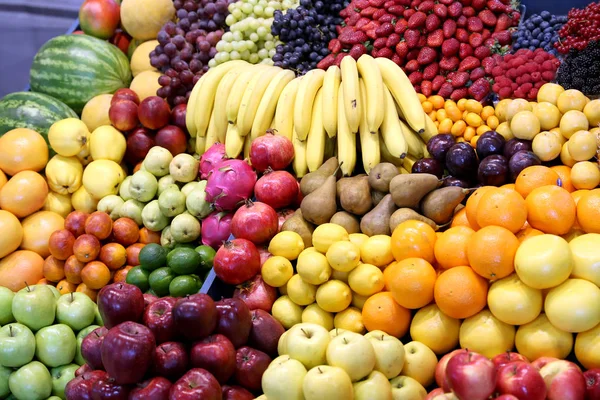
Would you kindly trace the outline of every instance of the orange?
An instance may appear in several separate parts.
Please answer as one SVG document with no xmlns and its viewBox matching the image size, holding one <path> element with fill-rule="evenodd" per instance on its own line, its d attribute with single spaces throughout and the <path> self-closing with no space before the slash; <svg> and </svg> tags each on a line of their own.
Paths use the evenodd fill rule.
<svg viewBox="0 0 600 400">
<path fill-rule="evenodd" d="M 572 183 L 571 178 L 571 167 L 564 165 L 559 165 L 549 168 L 554 171 L 559 175 L 560 179 L 560 186 L 569 192 L 573 192 L 576 190 Z"/>
<path fill-rule="evenodd" d="M 74 284 L 69 282 L 65 279 L 64 279 L 57 283 L 56 287 L 61 294 L 65 294 L 73 292 L 75 292 L 77 285 Z"/>
<path fill-rule="evenodd" d="M 571 196 L 572 196 L 574 200 L 576 205 L 577 205 L 580 199 L 586 194 L 590 192 L 590 190 L 586 189 L 580 189 L 582 190 L 578 190 L 571 192 Z"/>
<path fill-rule="evenodd" d="M 570 193 L 561 187 L 549 185 L 534 189 L 526 198 L 528 214 L 528 221 L 531 227 L 540 230 L 545 233 L 559 235 L 566 234 L 573 226 L 576 220 L 576 205 Z"/>
<path fill-rule="evenodd" d="M 505 184 L 499 187 L 502 188 L 508 189 L 512 190 L 515 190 L 515 184 L 513 183 L 508 183 L 510 184 Z"/>
<path fill-rule="evenodd" d="M 20 250 L 14 252 L 0 260 L 0 286 L 6 287 L 14 291 L 17 291 L 23 288 L 28 284 L 33 284 L 44 278 L 43 273 L 43 269 L 44 259 L 34 252 L 26 250 Z"/>
<path fill-rule="evenodd" d="M 594 189 L 583 195 L 577 204 L 577 215 L 578 221 L 582 229 L 587 233 L 600 233 L 600 189 Z"/>
<path fill-rule="evenodd" d="M 441 311 L 452 318 L 463 319 L 470 317 L 476 314 L 486 306 L 487 298 L 488 285 L 487 281 L 473 271 L 470 267 L 463 266 L 447 270 L 440 274 L 435 284 L 434 293 L 434 298 L 436 303 Z"/>
<path fill-rule="evenodd" d="M 8 211 L 0 210 L 0 230 L 3 234 L 0 235 L 0 259 L 8 255 L 20 247 L 23 236 L 23 231 L 21 223 L 18 218 Z"/>
<path fill-rule="evenodd" d="M 0 189 L 7 183 L 8 179 L 5 173 L 0 169 Z"/>
<path fill-rule="evenodd" d="M 65 262 L 64 267 L 65 276 L 67 281 L 71 283 L 76 285 L 82 283 L 81 272 L 85 266 L 85 264 L 77 259 L 75 255 L 71 255 Z"/>
<path fill-rule="evenodd" d="M 92 261 L 85 265 L 81 272 L 81 277 L 82 281 L 88 288 L 96 290 L 96 289 L 100 289 L 109 283 L 111 278 L 111 274 L 109 268 L 103 263 L 99 261 Z"/>
<path fill-rule="evenodd" d="M 49 155 L 48 146 L 42 135 L 30 129 L 22 128 L 18 128 L 7 132 L 0 138 L 0 168 L 7 174 L 13 176 L 23 170 L 40 171 L 47 165 Z"/>
<path fill-rule="evenodd" d="M 146 244 L 140 243 L 136 243 L 131 245 L 126 248 L 126 264 L 129 265 L 136 266 L 140 265 L 139 258 L 139 254 L 141 250 L 145 245 Z"/>
<path fill-rule="evenodd" d="M 395 337 L 400 338 L 404 336 L 408 331 L 411 320 L 411 312 L 397 303 L 390 292 L 380 292 L 368 298 L 365 302 L 362 309 L 362 317 L 364 326 L 368 331 L 381 330 Z"/>
<path fill-rule="evenodd" d="M 402 223 L 396 227 L 391 237 L 391 247 L 394 258 L 398 261 L 408 258 L 416 257 L 424 259 L 430 263 L 434 262 L 434 247 L 437 237 L 436 233 L 431 226 L 423 222 L 415 220 L 409 220 Z"/>
<path fill-rule="evenodd" d="M 126 266 L 122 268 L 121 268 L 114 272 L 113 279 L 114 283 L 120 282 L 124 282 L 126 281 L 126 277 L 129 270 L 133 268 L 132 266 Z"/>
<path fill-rule="evenodd" d="M 481 228 L 477 223 L 477 210 L 479 202 L 484 194 L 489 190 L 494 189 L 494 186 L 484 186 L 479 188 L 474 192 L 471 195 L 467 200 L 465 209 L 467 218 L 471 226 L 475 231 Z"/>
<path fill-rule="evenodd" d="M 396 302 L 402 306 L 409 309 L 418 309 L 427 305 L 433 300 L 433 293 L 437 273 L 431 264 L 420 258 L 408 258 L 393 264 L 385 269 L 384 273 L 385 287 L 389 291 Z"/>
<path fill-rule="evenodd" d="M 449 229 L 441 234 L 436 243 L 434 248 L 434 252 L 437 263 L 441 268 L 446 269 L 454 267 L 468 265 L 467 250 L 467 245 L 470 238 L 475 232 L 474 230 L 466 226 L 457 226 Z"/>
<path fill-rule="evenodd" d="M 122 267 L 126 264 L 127 256 L 126 249 L 121 244 L 117 243 L 106 243 L 101 249 L 99 255 L 99 260 L 105 264 L 110 270 L 117 270 Z"/>
<path fill-rule="evenodd" d="M 80 292 L 85 294 L 89 297 L 95 302 L 96 302 L 97 295 L 97 291 L 89 288 L 88 286 L 83 283 L 82 283 L 77 286 L 76 291 L 76 292 Z"/>
<path fill-rule="evenodd" d="M 43 278 L 36 282 L 37 285 L 49 285 L 52 283 L 45 278 Z"/>
<path fill-rule="evenodd" d="M 478 204 L 476 214 L 477 225 L 481 227 L 492 226 L 500 226 L 505 228 L 514 233 L 518 232 L 523 226 L 527 219 L 527 212 L 526 203 L 522 196 L 516 191 L 504 188 L 496 188 L 485 192 L 482 196 Z"/>
<path fill-rule="evenodd" d="M 535 166 L 531 166 L 526 168 L 519 173 L 515 182 L 515 189 L 523 198 L 527 198 L 530 192 L 539 187 L 550 185 L 558 185 L 560 181 L 560 177 L 556 171 L 544 166 L 537 165 Z"/>
<path fill-rule="evenodd" d="M 43 176 L 36 172 L 30 171 L 21 171 L 14 176 L 0 189 L 0 208 L 10 212 L 19 218 L 23 218 L 42 208 L 46 200 L 48 193 L 48 186 Z"/>
<path fill-rule="evenodd" d="M 145 244 L 153 243 L 160 244 L 161 232 L 157 232 L 151 231 L 147 228 L 144 227 L 140 229 L 139 234 L 139 242 Z"/>
<path fill-rule="evenodd" d="M 468 219 L 467 220 L 466 208 L 464 207 L 454 214 L 452 222 L 450 226 L 450 227 L 463 226 L 464 226 L 468 227 L 472 229 Z"/>
<path fill-rule="evenodd" d="M 43 272 L 44 276 L 48 281 L 53 282 L 58 282 L 65 278 L 64 265 L 64 261 L 59 260 L 52 256 L 48 256 L 44 262 L 43 267 Z"/>
<path fill-rule="evenodd" d="M 530 238 L 536 236 L 542 235 L 545 234 L 541 231 L 537 229 L 532 228 L 528 226 L 518 231 L 520 232 L 517 232 L 516 236 L 520 243 L 521 243 Z"/>
<path fill-rule="evenodd" d="M 497 226 L 488 226 L 476 232 L 469 240 L 467 251 L 469 262 L 474 271 L 486 279 L 495 280 L 503 278 L 511 274 L 514 270 L 514 258 L 520 243 L 516 236 L 511 232 L 505 228 Z"/>
<path fill-rule="evenodd" d="M 51 211 L 39 211 L 22 220 L 23 234 L 23 239 L 21 245 L 21 249 L 34 251 L 44 258 L 50 255 L 48 244 L 50 236 L 53 232 L 64 228 L 64 218 L 60 215 Z"/>
</svg>

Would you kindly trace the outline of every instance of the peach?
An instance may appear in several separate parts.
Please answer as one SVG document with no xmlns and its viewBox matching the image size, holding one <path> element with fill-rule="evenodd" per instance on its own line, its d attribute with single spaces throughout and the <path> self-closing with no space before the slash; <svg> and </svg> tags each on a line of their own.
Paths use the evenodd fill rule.
<svg viewBox="0 0 600 400">
<path fill-rule="evenodd" d="M 49 244 L 48 242 L 49 250 L 51 255 L 58 260 L 65 260 L 73 254 L 73 245 L 76 239 L 72 232 L 66 229 L 62 229 L 52 233 L 49 239 Z"/>
<path fill-rule="evenodd" d="M 102 262 L 107 265 L 108 268 L 112 270 L 117 270 L 125 265 L 127 259 L 127 255 L 126 250 L 124 246 L 118 243 L 108 243 L 102 247 L 100 252 L 99 259 Z"/>
<path fill-rule="evenodd" d="M 85 263 L 95 260 L 98 256 L 101 248 L 101 244 L 97 237 L 90 234 L 84 234 L 77 238 L 74 243 L 73 248 L 74 255 L 80 262 Z"/>
<path fill-rule="evenodd" d="M 86 234 L 89 234 L 94 236 L 100 240 L 103 240 L 109 237 L 112 231 L 113 222 L 108 213 L 97 211 L 90 214 L 85 223 L 85 230 Z"/>
<path fill-rule="evenodd" d="M 65 222 L 65 229 L 69 230 L 76 238 L 85 233 L 85 225 L 86 221 L 90 214 L 80 211 L 73 211 L 66 217 Z"/>
<path fill-rule="evenodd" d="M 57 283 L 56 287 L 61 294 L 61 295 L 70 293 L 75 292 L 77 285 L 70 282 L 65 279 L 64 279 Z"/>
</svg>

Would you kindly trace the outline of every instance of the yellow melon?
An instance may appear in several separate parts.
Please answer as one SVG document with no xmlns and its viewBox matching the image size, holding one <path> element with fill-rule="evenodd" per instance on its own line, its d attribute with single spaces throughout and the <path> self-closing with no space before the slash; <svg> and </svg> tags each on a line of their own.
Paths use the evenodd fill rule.
<svg viewBox="0 0 600 400">
<path fill-rule="evenodd" d="M 156 40 L 151 40 L 143 43 L 138 46 L 133 53 L 131 59 L 130 64 L 132 72 L 133 77 L 136 77 L 140 73 L 144 71 L 158 71 L 150 63 L 150 54 L 156 47 L 160 43 Z"/>
<path fill-rule="evenodd" d="M 120 9 L 121 22 L 126 31 L 135 39 L 148 40 L 156 38 L 158 33 L 165 23 L 174 19 L 176 11 L 171 0 L 122 0 Z"/>
<path fill-rule="evenodd" d="M 26 250 L 19 250 L 11 254 L 0 260 L 0 286 L 6 287 L 14 291 L 18 291 L 26 286 L 26 284 L 33 285 L 43 278 L 43 266 L 44 260 L 41 256 L 34 252 Z"/>
<path fill-rule="evenodd" d="M 101 125 L 111 125 L 109 114 L 110 105 L 113 95 L 111 94 L 102 94 L 92 98 L 87 102 L 82 111 L 81 119 L 86 125 L 89 131 L 91 132 Z"/>
</svg>

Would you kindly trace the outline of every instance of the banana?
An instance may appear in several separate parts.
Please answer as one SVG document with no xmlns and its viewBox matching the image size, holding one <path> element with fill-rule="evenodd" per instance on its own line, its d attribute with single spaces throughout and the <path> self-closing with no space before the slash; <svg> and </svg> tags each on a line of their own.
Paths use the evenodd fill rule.
<svg viewBox="0 0 600 400">
<path fill-rule="evenodd" d="M 205 151 L 206 151 L 215 143 L 219 141 L 218 138 L 218 133 L 216 128 L 215 119 L 215 111 L 213 108 L 213 113 L 212 111 L 207 130 L 207 132 L 205 138 Z"/>
<path fill-rule="evenodd" d="M 204 74 L 197 82 L 194 86 L 192 90 L 187 104 L 186 113 L 186 127 L 191 137 L 195 137 L 197 133 L 197 129 L 195 123 L 195 115 L 194 111 L 196 108 L 202 84 L 205 78 L 206 74 Z"/>
<path fill-rule="evenodd" d="M 297 77 L 288 83 L 282 92 L 278 100 L 274 120 L 274 128 L 280 136 L 284 136 L 291 140 L 293 135 L 293 120 L 294 106 L 299 84 L 303 77 Z"/>
<path fill-rule="evenodd" d="M 346 118 L 346 112 L 344 102 L 338 101 L 338 118 L 337 141 L 337 157 L 341 164 L 340 168 L 345 176 L 350 176 L 352 173 L 356 164 L 356 134 L 352 131 Z M 342 84 L 339 88 L 338 99 L 344 99 L 344 85 Z"/>
<path fill-rule="evenodd" d="M 245 136 L 251 132 L 253 123 L 259 106 L 265 92 L 271 82 L 278 73 L 284 71 L 278 67 L 270 67 L 255 76 L 246 89 L 242 98 L 236 121 L 239 127 L 241 136 Z"/>
<path fill-rule="evenodd" d="M 253 139 L 251 135 L 247 135 L 243 137 L 244 142 L 243 153 L 243 158 L 245 159 L 249 159 L 251 146 L 252 144 Z"/>
<path fill-rule="evenodd" d="M 361 147 L 362 160 L 365 171 L 368 174 L 373 167 L 380 163 L 380 154 L 379 135 L 377 130 L 373 133 L 369 127 L 367 113 L 362 113 L 361 122 L 359 129 L 359 135 Z M 361 99 L 363 104 L 367 104 L 367 95 L 366 82 L 361 78 L 359 82 Z"/>
<path fill-rule="evenodd" d="M 363 112 L 362 107 L 359 90 L 359 79 L 356 61 L 352 57 L 348 56 L 342 59 L 341 66 L 341 84 L 344 88 L 344 98 L 339 98 L 343 103 L 346 115 L 346 119 L 348 123 L 350 131 L 354 133 L 357 132 L 360 124 L 361 114 Z"/>
<path fill-rule="evenodd" d="M 376 133 L 383 122 L 384 114 L 384 103 L 383 80 L 378 66 L 374 58 L 367 54 L 363 54 L 357 61 L 357 69 L 364 82 L 366 89 L 366 97 L 361 98 L 364 109 L 362 113 L 367 115 L 368 127 L 371 133 Z"/>
<path fill-rule="evenodd" d="M 228 124 L 228 127 L 226 135 L 225 145 L 226 149 L 226 153 L 229 158 L 237 158 L 242 151 L 244 146 L 244 138 L 239 133 L 238 128 L 236 124 Z"/>
<path fill-rule="evenodd" d="M 408 147 L 407 153 L 415 158 L 420 159 L 424 157 L 424 144 L 416 132 L 406 123 L 402 119 L 398 119 L 400 124 L 402 133 L 407 143 Z"/>
<path fill-rule="evenodd" d="M 310 172 L 316 171 L 322 164 L 324 159 L 326 140 L 327 136 L 323 124 L 323 115 L 322 111 L 323 105 L 323 91 L 321 88 L 315 97 L 312 113 L 312 119 L 309 132 L 306 143 L 307 154 L 306 156 L 308 168 Z"/>
<path fill-rule="evenodd" d="M 433 121 L 426 113 L 425 116 L 425 130 L 421 135 L 421 137 L 426 144 L 432 137 L 437 135 L 438 134 L 438 130 Z"/>
<path fill-rule="evenodd" d="M 341 72 L 339 67 L 335 65 L 331 65 L 327 70 L 324 78 L 322 90 L 323 92 L 323 105 L 322 109 L 323 117 L 323 125 L 329 137 L 332 138 L 336 136 L 337 130 L 337 107 L 339 87 L 341 83 Z"/>
<path fill-rule="evenodd" d="M 409 174 L 412 173 L 403 167 L 399 167 L 399 172 L 402 174 Z"/>
<path fill-rule="evenodd" d="M 308 171 L 307 160 L 307 141 L 300 141 L 294 126 L 292 136 L 292 141 L 294 149 L 294 158 L 292 162 L 292 166 L 295 173 L 296 177 L 300 178 L 304 176 Z"/>
<path fill-rule="evenodd" d="M 387 162 L 391 163 L 397 167 L 401 167 L 403 164 L 403 160 L 399 158 L 392 156 L 389 151 L 384 142 L 383 138 L 380 132 L 379 136 L 380 136 L 379 144 L 380 142 L 380 149 L 381 159 Z"/>
<path fill-rule="evenodd" d="M 199 155 L 200 156 L 205 153 L 206 145 L 206 136 L 196 136 L 195 139 L 195 153 Z"/>
<path fill-rule="evenodd" d="M 402 167 L 409 171 L 412 171 L 412 168 L 415 163 L 417 160 L 417 159 L 410 155 L 408 155 L 404 158 Z"/>
<path fill-rule="evenodd" d="M 229 124 L 234 124 L 236 123 L 239 110 L 245 91 L 254 77 L 263 72 L 266 67 L 265 65 L 254 65 L 247 70 L 243 71 L 234 84 L 227 98 L 225 110 L 227 118 Z"/>
<path fill-rule="evenodd" d="M 385 101 L 384 118 L 383 122 L 380 128 L 380 132 L 387 149 L 392 156 L 396 158 L 402 159 L 408 151 L 408 145 L 405 138 L 402 133 L 400 121 L 396 112 L 395 107 L 394 100 L 389 90 L 384 86 Z"/>
<path fill-rule="evenodd" d="M 254 138 L 264 134 L 271 125 L 274 118 L 278 99 L 288 83 L 295 78 L 294 72 L 289 70 L 282 70 L 273 78 L 263 95 L 255 115 L 251 130 L 251 134 Z"/>
<path fill-rule="evenodd" d="M 314 69 L 305 74 L 303 78 L 300 82 L 294 106 L 293 121 L 299 141 L 305 141 L 308 135 L 312 118 L 311 117 L 316 94 L 318 90 L 322 87 L 325 75 L 325 71 L 318 69 Z"/>
<path fill-rule="evenodd" d="M 419 134 L 423 133 L 425 126 L 424 112 L 418 97 L 411 83 L 406 75 L 399 66 L 389 59 L 381 57 L 374 59 L 378 65 L 384 82 L 392 94 L 394 98 L 402 110 L 402 114 L 409 126 Z"/>
<path fill-rule="evenodd" d="M 214 102 L 215 121 L 218 132 L 223 132 L 224 137 L 227 130 L 228 121 L 226 111 L 227 100 L 236 81 L 242 73 L 253 69 L 254 65 L 244 65 L 230 70 L 222 79 L 218 86 Z"/>
</svg>

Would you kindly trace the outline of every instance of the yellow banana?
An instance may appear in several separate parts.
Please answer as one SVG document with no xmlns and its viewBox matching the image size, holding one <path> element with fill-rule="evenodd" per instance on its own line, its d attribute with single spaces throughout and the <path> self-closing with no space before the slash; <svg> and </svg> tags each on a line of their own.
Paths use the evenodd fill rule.
<svg viewBox="0 0 600 400">
<path fill-rule="evenodd" d="M 307 165 L 310 172 L 316 171 L 322 164 L 324 159 L 326 139 L 327 135 L 323 125 L 323 115 L 322 111 L 323 105 L 323 91 L 321 88 L 315 97 L 312 113 L 312 119 L 306 145 L 307 153 L 306 158 Z"/>
<path fill-rule="evenodd" d="M 362 103 L 364 106 L 363 114 L 367 115 L 368 128 L 371 133 L 376 133 L 383 122 L 384 114 L 384 103 L 383 80 L 378 66 L 373 57 L 367 54 L 363 54 L 357 61 L 357 69 L 364 82 L 366 90 L 366 97 L 362 97 Z"/>
<path fill-rule="evenodd" d="M 260 73 L 264 71 L 265 65 L 254 65 L 247 70 L 243 71 L 234 84 L 228 96 L 225 110 L 227 118 L 229 124 L 235 124 L 237 120 L 239 110 L 244 94 L 252 79 Z"/>
<path fill-rule="evenodd" d="M 225 143 L 226 153 L 228 157 L 233 158 L 237 158 L 242 151 L 244 146 L 244 138 L 239 133 L 238 128 L 236 124 L 229 124 L 227 130 Z"/>
<path fill-rule="evenodd" d="M 295 173 L 296 177 L 300 178 L 304 176 L 308 171 L 307 160 L 307 141 L 300 141 L 294 126 L 292 136 L 292 141 L 294 149 L 294 158 L 292 162 L 292 166 Z"/>
<path fill-rule="evenodd" d="M 350 56 L 345 56 L 341 62 L 341 85 L 344 89 L 344 97 L 340 98 L 342 101 L 346 115 L 346 119 L 348 123 L 350 131 L 354 133 L 358 131 L 363 106 L 361 102 L 359 90 L 359 79 L 356 61 Z"/>
<path fill-rule="evenodd" d="M 384 86 L 385 101 L 384 120 L 380 128 L 380 132 L 387 149 L 392 156 L 400 159 L 404 157 L 408 150 L 408 145 L 405 138 L 402 133 L 401 128 L 400 121 L 396 112 L 395 107 L 394 100 L 389 90 Z"/>
<path fill-rule="evenodd" d="M 277 74 L 283 70 L 278 67 L 270 67 L 255 76 L 246 89 L 243 96 L 238 113 L 237 120 L 241 135 L 245 136 L 250 133 L 258 108 L 265 92 L 271 82 Z"/>
<path fill-rule="evenodd" d="M 403 120 L 399 119 L 400 124 L 402 133 L 407 143 L 408 147 L 407 153 L 415 158 L 420 159 L 424 157 L 424 143 L 413 129 L 406 123 Z"/>
<path fill-rule="evenodd" d="M 338 101 L 338 111 L 337 148 L 337 157 L 341 164 L 340 168 L 345 176 L 350 176 L 355 168 L 357 155 L 356 154 L 356 134 L 352 131 L 346 118 L 346 111 L 343 102 Z M 338 99 L 344 99 L 344 85 L 342 84 L 339 88 Z"/>
<path fill-rule="evenodd" d="M 249 157 L 251 146 L 253 139 L 251 135 L 245 135 L 247 136 L 243 137 L 244 141 L 243 154 L 244 159 L 249 159 Z"/>
<path fill-rule="evenodd" d="M 264 134 L 270 126 L 274 118 L 279 97 L 286 86 L 295 76 L 294 72 L 289 70 L 282 70 L 275 76 L 265 91 L 261 99 L 255 115 L 251 130 L 251 134 L 254 138 Z"/>
<path fill-rule="evenodd" d="M 294 106 L 299 84 L 303 77 L 298 77 L 288 83 L 282 92 L 278 100 L 274 120 L 274 128 L 280 136 L 284 136 L 291 140 L 293 135 L 293 122 Z"/>
<path fill-rule="evenodd" d="M 195 137 L 197 133 L 197 129 L 195 123 L 195 110 L 197 105 L 202 83 L 205 78 L 206 74 L 204 74 L 197 82 L 194 86 L 190 94 L 187 105 L 186 112 L 186 127 L 191 137 Z"/>
<path fill-rule="evenodd" d="M 337 130 L 337 107 L 339 87 L 341 83 L 341 72 L 339 67 L 335 65 L 331 65 L 327 70 L 324 78 L 322 90 L 323 92 L 323 105 L 322 109 L 323 117 L 323 125 L 329 137 L 332 138 L 336 136 Z"/>
<path fill-rule="evenodd" d="M 389 151 L 385 144 L 380 132 L 380 141 L 379 139 L 380 146 L 380 150 L 381 158 L 383 161 L 391 163 L 397 167 L 401 167 L 403 164 L 403 160 L 399 158 L 392 156 Z"/>
<path fill-rule="evenodd" d="M 374 59 L 378 65 L 384 82 L 392 94 L 394 98 L 402 110 L 402 114 L 409 126 L 418 133 L 422 134 L 425 128 L 425 124 L 424 113 L 421 104 L 413 86 L 406 75 L 399 66 L 389 59 L 381 57 Z"/>
<path fill-rule="evenodd" d="M 409 174 L 412 173 L 403 167 L 399 167 L 399 172 L 402 174 Z"/>
<path fill-rule="evenodd" d="M 406 170 L 411 171 L 413 166 L 417 160 L 417 159 L 410 155 L 408 155 L 404 158 L 402 168 L 403 166 Z"/>
<path fill-rule="evenodd" d="M 217 130 L 225 135 L 227 129 L 228 121 L 226 111 L 227 100 L 236 81 L 243 72 L 253 69 L 254 65 L 247 65 L 232 69 L 224 76 L 219 84 L 215 97 L 214 104 L 215 119 Z"/>
<path fill-rule="evenodd" d="M 363 166 L 366 173 L 368 174 L 373 167 L 380 163 L 380 154 L 379 135 L 377 130 L 373 133 L 369 128 L 367 113 L 363 113 L 361 119 L 361 123 L 359 127 L 359 134 Z M 359 82 L 361 99 L 363 104 L 367 104 L 366 96 L 367 96 L 366 82 L 361 78 Z"/>
<path fill-rule="evenodd" d="M 425 130 L 421 136 L 420 136 L 426 144 L 434 135 L 435 137 L 438 133 L 438 130 L 433 121 L 426 113 L 425 116 Z"/>
<path fill-rule="evenodd" d="M 196 136 L 195 141 L 195 153 L 199 155 L 200 156 L 205 153 L 206 145 L 206 136 Z"/>
<path fill-rule="evenodd" d="M 215 119 L 215 110 L 213 110 L 213 111 L 210 118 L 205 139 L 205 151 L 209 151 L 207 150 L 215 143 L 219 141 L 218 138 L 218 133 L 216 128 Z"/>
<path fill-rule="evenodd" d="M 311 117 L 316 94 L 318 90 L 322 87 L 325 74 L 325 71 L 318 69 L 314 69 L 305 74 L 303 78 L 300 82 L 294 106 L 293 121 L 299 140 L 303 141 L 307 138 L 312 118 Z"/>
</svg>

